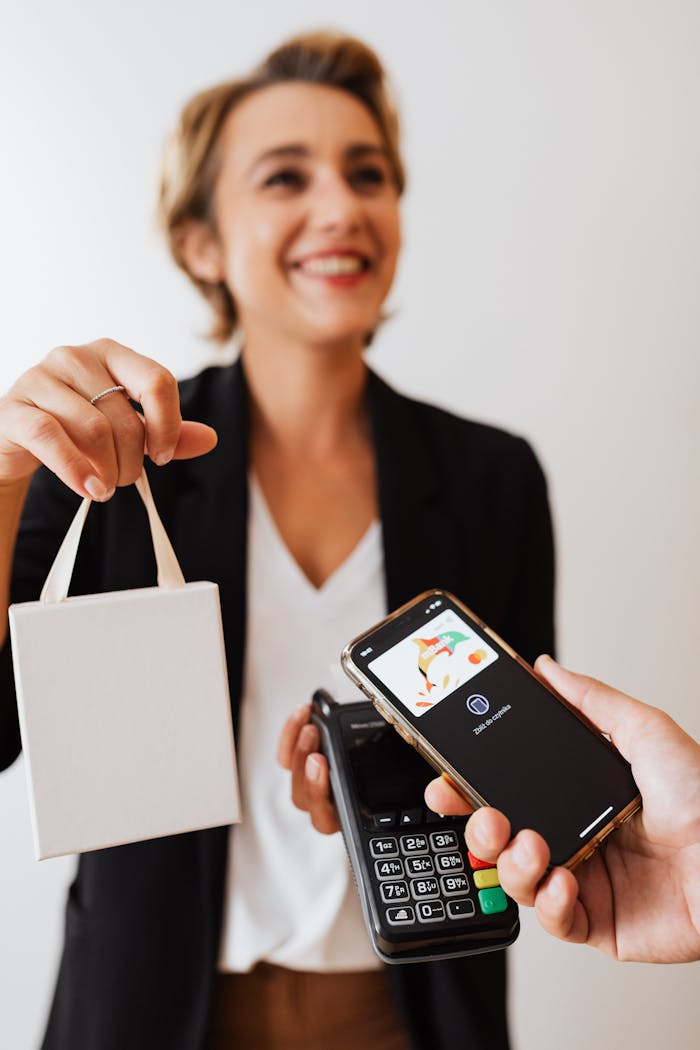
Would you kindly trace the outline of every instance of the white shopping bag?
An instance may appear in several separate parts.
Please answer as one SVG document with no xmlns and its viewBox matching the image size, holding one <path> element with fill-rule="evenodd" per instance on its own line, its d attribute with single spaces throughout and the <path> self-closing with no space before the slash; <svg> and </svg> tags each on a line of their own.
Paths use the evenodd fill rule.
<svg viewBox="0 0 700 1050">
<path fill-rule="evenodd" d="M 91 500 L 82 502 L 51 569 L 39 601 L 10 606 L 9 615 L 22 744 L 25 756 L 36 858 L 40 859 L 238 822 L 240 810 L 218 587 L 212 582 L 185 583 L 175 555 L 156 510 L 144 470 L 136 485 L 147 509 L 158 569 L 158 587 L 66 598 L 81 533 Z"/>
</svg>

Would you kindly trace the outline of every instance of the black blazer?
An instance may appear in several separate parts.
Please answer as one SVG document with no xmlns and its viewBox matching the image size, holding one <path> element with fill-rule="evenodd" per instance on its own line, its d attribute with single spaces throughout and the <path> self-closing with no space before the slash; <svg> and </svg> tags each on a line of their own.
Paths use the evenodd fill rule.
<svg viewBox="0 0 700 1050">
<path fill-rule="evenodd" d="M 394 608 L 431 586 L 444 587 L 462 598 L 529 660 L 553 648 L 553 550 L 545 478 L 526 441 L 399 395 L 370 371 L 365 389 L 376 449 L 388 608 Z M 64 950 L 42 1050 L 202 1050 L 207 1030 L 222 924 L 228 829 L 223 827 L 82 854 L 67 900 Z M 234 721 L 237 725 L 242 681 L 246 606 L 248 396 L 241 361 L 223 368 L 213 367 L 180 384 L 183 416 L 212 424 L 220 436 L 216 449 L 203 458 L 147 469 L 157 505 L 187 580 L 212 580 L 219 584 Z M 395 996 L 416 1050 L 506 1050 L 505 953 L 497 952 L 460 960 L 388 967 Z M 70 592 L 76 594 L 149 586 L 155 583 L 155 564 L 143 507 L 133 487 L 118 490 L 113 500 L 90 510 Z M 12 601 L 35 601 L 79 499 L 43 467 L 34 477 L 25 508 L 14 563 Z M 0 655 L 0 770 L 11 764 L 21 749 L 8 644 Z"/>
</svg>

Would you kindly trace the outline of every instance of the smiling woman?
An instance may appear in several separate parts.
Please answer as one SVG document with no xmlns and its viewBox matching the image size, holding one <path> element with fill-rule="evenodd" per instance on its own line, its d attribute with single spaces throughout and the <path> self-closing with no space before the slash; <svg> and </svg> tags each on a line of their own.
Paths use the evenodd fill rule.
<svg viewBox="0 0 700 1050">
<path fill-rule="evenodd" d="M 552 648 L 552 541 L 545 483 L 536 458 L 523 440 L 401 396 L 368 369 L 364 359 L 394 277 L 401 243 L 399 203 L 404 184 L 396 118 L 380 61 L 368 46 L 341 34 L 315 33 L 295 38 L 275 50 L 250 76 L 211 88 L 187 103 L 166 154 L 158 211 L 172 254 L 213 308 L 213 337 L 222 343 L 237 331 L 243 350 L 234 365 L 212 367 L 179 384 L 160 364 L 110 340 L 59 348 L 18 379 L 0 403 L 0 589 L 14 601 L 35 600 L 80 496 L 104 503 L 89 519 L 73 583 L 75 594 L 152 585 L 153 560 L 131 485 L 145 463 L 153 493 L 187 579 L 209 579 L 219 584 L 243 807 L 242 824 L 83 854 L 69 897 L 64 952 L 43 1050 L 224 1050 L 235 1046 L 253 1050 L 451 1050 L 507 1050 L 503 953 L 384 969 L 370 946 L 329 791 L 328 770 L 306 702 L 316 687 L 338 690 L 340 652 L 346 641 L 418 592 L 438 585 L 465 597 L 528 659 Z M 0 770 L 12 762 L 20 750 L 9 647 L 0 650 Z M 121 390 L 143 408 L 142 423 Z"/>
<path fill-rule="evenodd" d="M 327 115 L 340 117 L 335 129 L 342 150 L 341 169 L 349 187 L 361 194 L 386 199 L 389 186 L 400 196 L 405 188 L 405 174 L 399 148 L 398 119 L 384 71 L 374 51 L 352 38 L 315 33 L 290 41 L 272 52 L 249 76 L 217 85 L 195 96 L 183 110 L 177 129 L 167 147 L 158 213 L 175 259 L 213 306 L 216 318 L 212 336 L 221 342 L 229 338 L 239 323 L 237 303 L 228 284 L 222 281 L 219 265 L 192 265 L 184 249 L 194 228 L 215 233 L 212 210 L 215 186 L 231 142 L 230 115 L 235 114 L 241 143 L 245 145 L 245 157 L 241 157 L 240 181 L 250 188 L 272 191 L 278 199 L 307 192 L 314 176 L 313 162 L 321 159 L 313 153 L 320 128 L 313 129 L 318 99 L 335 90 L 335 105 L 354 110 L 350 124 L 344 122 L 345 113 L 333 113 L 333 101 L 326 104 Z M 290 128 L 301 133 L 302 127 L 285 119 L 297 101 L 303 110 L 314 85 L 318 89 L 305 116 L 311 140 L 290 142 Z M 240 103 L 254 96 L 256 105 L 251 116 Z M 265 128 L 256 127 L 256 114 L 269 122 Z M 277 92 L 260 94 L 261 89 L 276 85 Z M 371 342 L 376 315 L 365 338 Z M 353 126 L 357 126 L 358 140 L 352 140 Z"/>
</svg>

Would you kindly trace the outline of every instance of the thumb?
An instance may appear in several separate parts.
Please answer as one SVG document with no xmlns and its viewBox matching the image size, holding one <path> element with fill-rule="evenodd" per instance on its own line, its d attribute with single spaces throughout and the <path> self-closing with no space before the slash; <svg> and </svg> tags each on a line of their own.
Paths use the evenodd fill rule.
<svg viewBox="0 0 700 1050">
<path fill-rule="evenodd" d="M 593 678 L 575 673 L 561 666 L 548 656 L 539 656 L 534 666 L 538 675 L 601 731 L 609 736 L 627 761 L 631 761 L 635 738 L 648 726 L 649 717 L 659 714 L 655 709 Z"/>
<path fill-rule="evenodd" d="M 190 459 L 208 453 L 217 445 L 218 438 L 215 430 L 205 424 L 188 420 L 184 420 L 181 425 L 179 437 L 172 459 Z"/>
</svg>

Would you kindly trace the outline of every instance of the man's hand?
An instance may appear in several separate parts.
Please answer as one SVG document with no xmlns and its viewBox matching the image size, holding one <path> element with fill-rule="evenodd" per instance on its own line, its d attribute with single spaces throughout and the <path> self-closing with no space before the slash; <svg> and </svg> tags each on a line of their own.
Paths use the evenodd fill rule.
<svg viewBox="0 0 700 1050">
<path fill-rule="evenodd" d="M 600 849 L 574 872 L 556 867 L 547 874 L 550 853 L 545 840 L 532 830 L 522 830 L 512 839 L 508 819 L 494 808 L 481 808 L 469 819 L 465 834 L 469 850 L 480 858 L 497 864 L 502 888 L 520 904 L 533 907 L 544 930 L 563 940 L 591 945 L 621 960 L 656 962 L 686 962 L 700 959 L 700 746 L 666 714 L 592 679 L 565 670 L 548 657 L 540 657 L 535 666 L 536 672 L 610 738 L 630 764 L 642 796 L 643 809 L 607 838 Z M 439 813 L 469 813 L 468 805 L 443 779 L 433 780 L 426 789 L 426 803 Z"/>
</svg>

